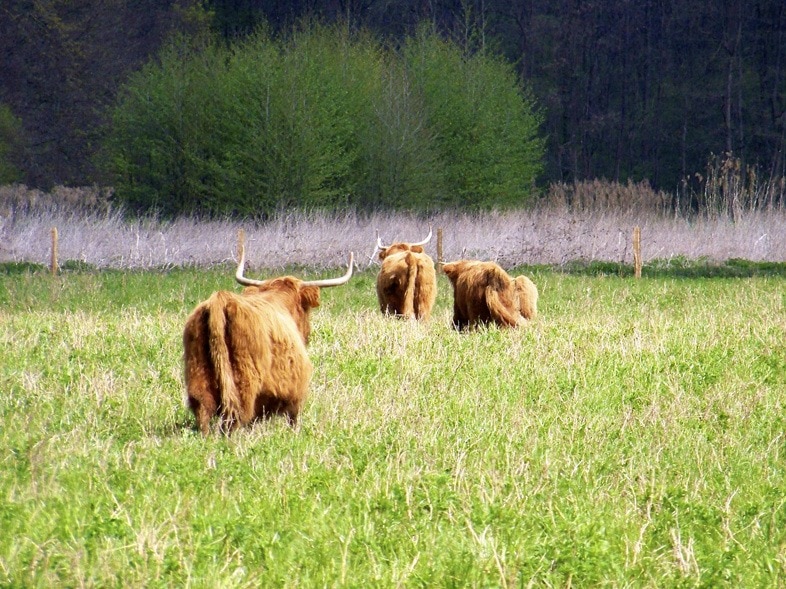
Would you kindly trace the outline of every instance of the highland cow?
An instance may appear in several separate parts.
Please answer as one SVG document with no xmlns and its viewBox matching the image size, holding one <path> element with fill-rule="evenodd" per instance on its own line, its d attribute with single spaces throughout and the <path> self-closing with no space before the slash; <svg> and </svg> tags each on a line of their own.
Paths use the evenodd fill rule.
<svg viewBox="0 0 786 589">
<path fill-rule="evenodd" d="M 242 248 L 236 275 L 237 282 L 247 287 L 239 294 L 226 291 L 217 292 L 196 307 L 187 319 L 183 335 L 185 379 L 188 403 L 195 416 L 197 426 L 203 435 L 209 435 L 211 418 L 217 414 L 221 417 L 221 430 L 227 433 L 256 419 L 282 413 L 286 415 L 290 424 L 294 426 L 306 395 L 312 371 L 306 348 L 310 333 L 310 311 L 320 304 L 320 288 L 345 284 L 353 274 L 353 255 L 350 253 L 348 271 L 340 278 L 306 281 L 290 276 L 264 280 L 253 280 L 244 277 L 245 252 Z"/>
<path fill-rule="evenodd" d="M 399 242 L 385 246 L 377 236 L 377 247 L 382 265 L 377 277 L 376 287 L 379 305 L 382 313 L 393 315 L 403 318 L 429 319 L 436 299 L 436 274 L 432 258 L 426 255 L 422 246 L 430 241 L 432 234 L 431 228 L 427 237 L 422 241 L 413 243 Z"/>
<path fill-rule="evenodd" d="M 503 327 L 513 327 L 523 324 L 537 315 L 537 289 L 530 279 L 521 276 L 514 280 L 497 263 L 465 260 L 460 260 L 444 264 L 443 269 L 452 284 L 454 292 L 454 312 L 453 325 L 460 330 L 482 324 L 493 323 Z"/>
</svg>

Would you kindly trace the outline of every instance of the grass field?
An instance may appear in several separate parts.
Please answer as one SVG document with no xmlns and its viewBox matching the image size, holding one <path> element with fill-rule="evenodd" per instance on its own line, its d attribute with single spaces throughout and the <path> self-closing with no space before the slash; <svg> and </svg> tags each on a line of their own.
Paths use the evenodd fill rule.
<svg viewBox="0 0 786 589">
<path fill-rule="evenodd" d="M 382 318 L 376 307 L 373 270 L 356 274 L 347 286 L 323 290 L 323 306 L 314 312 L 310 354 L 316 368 L 309 397 L 295 432 L 280 418 L 224 437 L 201 438 L 182 399 L 181 332 L 190 309 L 218 288 L 236 289 L 229 266 L 206 270 L 66 272 L 57 277 L 10 264 L 0 283 L 0 585 L 19 587 L 324 587 L 588 587 L 776 587 L 786 585 L 786 292 L 782 268 L 741 265 L 727 274 L 664 268 L 637 281 L 610 265 L 604 272 L 560 272 L 543 267 L 526 270 L 540 289 L 540 318 L 527 328 L 506 332 L 493 328 L 459 335 L 450 328 L 451 292 L 442 275 L 435 317 L 427 325 Z"/>
</svg>

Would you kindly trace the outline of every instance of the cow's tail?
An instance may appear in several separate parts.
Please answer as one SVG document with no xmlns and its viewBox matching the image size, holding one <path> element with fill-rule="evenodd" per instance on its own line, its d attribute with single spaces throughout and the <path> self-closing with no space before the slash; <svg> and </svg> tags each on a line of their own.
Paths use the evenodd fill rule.
<svg viewBox="0 0 786 589">
<path fill-rule="evenodd" d="M 489 281 L 486 287 L 486 303 L 493 320 L 499 324 L 511 327 L 515 326 L 519 323 L 521 316 L 518 308 L 518 304 L 512 284 L 508 284 L 509 281 L 495 273 L 488 277 Z"/>
<path fill-rule="evenodd" d="M 418 274 L 419 266 L 418 261 L 412 252 L 407 252 L 406 258 L 407 270 L 407 281 L 401 313 L 405 318 L 415 318 L 415 302 L 414 304 L 416 283 Z"/>
<path fill-rule="evenodd" d="M 486 302 L 490 313 L 493 320 L 498 323 L 507 326 L 512 327 L 517 325 L 521 316 L 512 301 L 506 304 L 501 292 L 493 287 L 486 287 Z"/>
<path fill-rule="evenodd" d="M 230 430 L 241 421 L 242 411 L 242 403 L 235 383 L 233 370 L 227 340 L 227 329 L 228 315 L 235 303 L 230 292 L 218 291 L 209 300 L 208 317 L 209 347 L 220 395 L 220 400 L 222 412 Z"/>
</svg>

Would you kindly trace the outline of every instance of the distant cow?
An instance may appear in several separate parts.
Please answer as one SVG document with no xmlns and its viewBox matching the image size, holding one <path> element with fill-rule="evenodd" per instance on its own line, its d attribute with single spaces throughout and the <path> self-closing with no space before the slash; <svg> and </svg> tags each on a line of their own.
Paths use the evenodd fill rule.
<svg viewBox="0 0 786 589">
<path fill-rule="evenodd" d="M 436 274 L 432 258 L 425 254 L 422 246 L 430 241 L 432 234 L 431 227 L 428 236 L 422 241 L 414 243 L 400 242 L 385 246 L 377 235 L 377 247 L 382 264 L 377 279 L 376 287 L 380 308 L 383 313 L 406 318 L 429 319 L 436 297 Z"/>
<path fill-rule="evenodd" d="M 493 323 L 505 327 L 514 327 L 534 318 L 537 313 L 538 290 L 529 278 L 520 276 L 514 280 L 497 263 L 465 260 L 461 260 L 444 264 L 443 269 L 454 289 L 454 326 L 458 329 L 476 326 L 481 323 Z"/>
<path fill-rule="evenodd" d="M 310 310 L 320 305 L 320 288 L 345 284 L 353 274 L 353 255 L 350 253 L 348 271 L 341 278 L 307 281 L 288 276 L 265 280 L 253 280 L 244 277 L 245 253 L 243 248 L 236 274 L 237 281 L 247 287 L 239 294 L 226 291 L 217 292 L 196 307 L 186 321 L 183 337 L 184 351 L 185 381 L 189 405 L 195 416 L 197 425 L 203 435 L 208 435 L 211 418 L 218 413 L 221 418 L 221 429 L 228 433 L 238 426 L 247 424 L 258 418 L 280 413 L 286 414 L 291 425 L 295 426 L 301 405 L 305 398 L 312 371 L 306 348 L 310 332 Z"/>
</svg>

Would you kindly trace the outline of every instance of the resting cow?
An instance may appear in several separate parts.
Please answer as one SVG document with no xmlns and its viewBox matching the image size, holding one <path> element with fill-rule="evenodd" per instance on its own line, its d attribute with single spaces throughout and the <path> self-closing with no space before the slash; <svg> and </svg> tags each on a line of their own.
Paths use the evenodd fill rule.
<svg viewBox="0 0 786 589">
<path fill-rule="evenodd" d="M 310 310 L 320 305 L 320 288 L 345 284 L 353 274 L 353 256 L 350 252 L 348 270 L 341 278 L 305 281 L 289 276 L 260 281 L 244 278 L 245 252 L 242 248 L 236 280 L 247 287 L 239 294 L 227 291 L 219 291 L 197 306 L 187 319 L 183 335 L 185 378 L 188 401 L 202 435 L 209 434 L 211 418 L 218 413 L 221 418 L 221 429 L 228 433 L 238 426 L 247 424 L 258 418 L 284 412 L 293 427 L 306 395 L 312 371 L 306 348 L 310 332 Z"/>
<path fill-rule="evenodd" d="M 454 326 L 458 329 L 477 326 L 482 323 L 493 323 L 505 327 L 514 327 L 534 318 L 537 313 L 537 289 L 530 279 L 524 276 L 520 276 L 514 280 L 497 263 L 465 260 L 460 260 L 444 264 L 443 269 L 454 289 Z"/>
<path fill-rule="evenodd" d="M 377 277 L 376 287 L 380 308 L 383 313 L 406 318 L 429 319 L 436 299 L 436 274 L 432 258 L 425 254 L 422 246 L 430 241 L 432 234 L 431 228 L 427 237 L 422 241 L 414 243 L 400 242 L 384 246 L 378 234 L 376 247 L 380 250 L 379 257 L 382 262 L 380 271 Z"/>
</svg>

